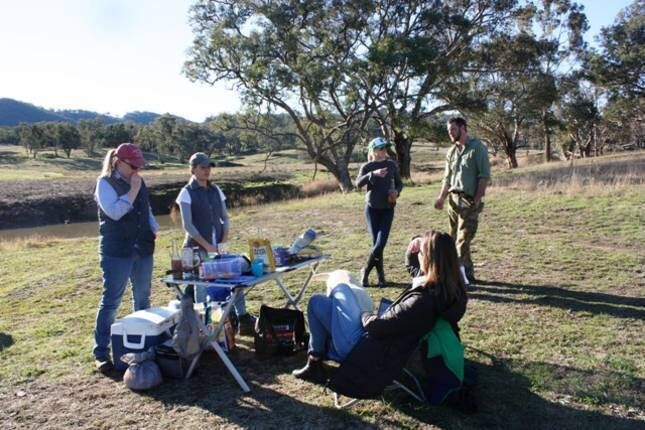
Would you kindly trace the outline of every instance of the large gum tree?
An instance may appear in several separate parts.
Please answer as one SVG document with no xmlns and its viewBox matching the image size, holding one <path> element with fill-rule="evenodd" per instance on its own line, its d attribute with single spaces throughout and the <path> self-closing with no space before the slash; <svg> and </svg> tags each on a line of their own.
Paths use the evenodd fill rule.
<svg viewBox="0 0 645 430">
<path fill-rule="evenodd" d="M 360 33 L 366 26 L 372 4 L 368 1 L 282 1 L 238 0 L 232 1 L 200 0 L 191 9 L 190 16 L 195 37 L 185 65 L 185 72 L 190 79 L 211 83 L 228 80 L 240 93 L 247 110 L 285 112 L 294 123 L 298 141 L 312 159 L 333 174 L 338 181 L 342 191 L 350 191 L 353 187 L 348 167 L 354 147 L 361 141 L 371 114 L 371 109 L 352 83 L 354 76 L 365 63 L 357 60 L 357 42 Z"/>
</svg>

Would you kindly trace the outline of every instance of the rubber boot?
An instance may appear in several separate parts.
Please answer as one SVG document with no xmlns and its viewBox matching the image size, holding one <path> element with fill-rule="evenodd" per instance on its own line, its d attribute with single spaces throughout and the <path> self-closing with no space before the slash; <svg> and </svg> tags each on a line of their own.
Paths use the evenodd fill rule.
<svg viewBox="0 0 645 430">
<path fill-rule="evenodd" d="M 305 380 L 314 383 L 321 384 L 325 384 L 327 381 L 326 373 L 321 359 L 315 360 L 310 356 L 309 356 L 306 364 L 303 368 L 294 370 L 292 371 L 292 375 L 299 379 Z"/>
<path fill-rule="evenodd" d="M 362 268 L 360 273 L 361 277 L 361 283 L 364 288 L 369 287 L 369 275 L 371 271 L 375 266 L 376 262 L 376 258 L 374 254 L 370 253 L 365 266 Z"/>
<path fill-rule="evenodd" d="M 377 286 L 380 288 L 384 288 L 386 283 L 384 271 L 383 261 L 382 257 L 377 259 L 375 265 L 377 272 L 378 278 L 378 282 Z"/>
</svg>

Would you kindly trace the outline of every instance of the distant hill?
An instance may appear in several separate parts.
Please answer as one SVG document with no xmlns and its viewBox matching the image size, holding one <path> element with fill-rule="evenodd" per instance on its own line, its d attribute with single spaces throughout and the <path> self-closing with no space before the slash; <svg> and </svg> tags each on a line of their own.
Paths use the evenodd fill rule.
<svg viewBox="0 0 645 430">
<path fill-rule="evenodd" d="M 77 123 L 82 120 L 92 120 L 98 117 L 102 120 L 104 124 L 110 124 L 120 122 L 121 120 L 120 118 L 103 114 L 100 114 L 96 112 L 84 110 L 56 110 L 52 111 L 66 119 L 68 122 Z"/>
<path fill-rule="evenodd" d="M 122 119 L 125 122 L 133 122 L 139 124 L 148 124 L 152 122 L 161 115 L 156 113 L 151 112 L 139 111 L 134 111 L 136 112 L 131 112 L 124 115 Z"/>
<path fill-rule="evenodd" d="M 0 126 L 15 126 L 21 123 L 32 123 L 58 121 L 67 122 L 75 124 L 82 120 L 100 118 L 105 124 L 109 124 L 121 122 L 132 122 L 138 124 L 148 124 L 161 115 L 151 112 L 134 112 L 128 113 L 122 118 L 85 110 L 55 110 L 47 109 L 28 103 L 8 98 L 0 98 Z"/>
<path fill-rule="evenodd" d="M 26 122 L 30 123 L 34 122 L 53 121 L 67 121 L 64 117 L 43 108 L 30 104 L 7 98 L 0 98 L 0 126 L 12 126 L 17 125 L 22 122 Z"/>
</svg>

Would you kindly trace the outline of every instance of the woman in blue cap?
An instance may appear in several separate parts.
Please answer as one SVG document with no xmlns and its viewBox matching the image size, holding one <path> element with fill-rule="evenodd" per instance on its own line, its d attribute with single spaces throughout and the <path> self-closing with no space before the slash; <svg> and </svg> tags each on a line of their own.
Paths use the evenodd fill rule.
<svg viewBox="0 0 645 430">
<path fill-rule="evenodd" d="M 376 267 L 378 278 L 378 287 L 385 287 L 385 279 L 383 263 L 383 254 L 387 241 L 393 219 L 396 200 L 402 189 L 402 182 L 397 164 L 389 158 L 387 149 L 390 145 L 385 139 L 378 137 L 370 141 L 368 148 L 368 162 L 361 166 L 356 181 L 356 186 L 360 188 L 367 186 L 365 213 L 368 230 L 372 237 L 372 247 L 366 263 L 361 272 L 361 282 L 364 287 L 369 286 L 369 275 L 372 269 Z"/>
<path fill-rule="evenodd" d="M 205 252 L 221 252 L 228 238 L 229 224 L 226 206 L 226 197 L 219 187 L 210 181 L 211 168 L 215 165 L 204 152 L 197 152 L 190 157 L 189 161 L 191 177 L 187 185 L 182 188 L 176 200 L 181 212 L 182 224 L 185 234 L 184 247 L 198 247 Z M 240 324 L 239 329 L 241 335 L 253 335 L 255 320 L 246 310 L 245 301 L 242 295 L 234 304 L 235 310 Z"/>
</svg>

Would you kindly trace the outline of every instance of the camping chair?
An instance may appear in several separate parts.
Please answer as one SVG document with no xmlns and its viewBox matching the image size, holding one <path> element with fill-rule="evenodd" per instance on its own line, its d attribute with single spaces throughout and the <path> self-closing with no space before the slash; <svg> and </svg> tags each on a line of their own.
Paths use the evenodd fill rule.
<svg viewBox="0 0 645 430">
<path fill-rule="evenodd" d="M 412 351 L 398 377 L 394 378 L 383 390 L 401 389 L 420 402 L 428 402 L 432 404 L 440 404 L 453 391 L 461 387 L 464 379 L 464 348 L 448 322 L 443 319 L 439 318 L 432 330 L 422 337 L 418 347 Z M 424 390 L 420 382 L 411 369 L 412 362 L 411 358 L 421 347 L 421 351 L 432 363 L 432 371 L 430 376 L 432 383 L 427 385 L 427 391 Z M 360 399 L 349 398 L 346 402 L 341 402 L 339 393 L 333 392 L 334 402 L 335 407 L 339 409 L 350 407 Z"/>
<path fill-rule="evenodd" d="M 391 384 L 384 389 L 384 391 L 390 391 L 398 389 L 402 390 L 419 402 L 425 402 L 426 400 L 424 392 L 418 379 L 410 369 L 404 367 L 401 374 L 397 379 L 393 379 Z M 362 399 L 350 398 L 343 403 L 341 399 L 342 396 L 335 392 L 332 392 L 335 407 L 338 409 L 344 409 L 350 407 Z M 407 386 L 404 382 L 404 379 L 401 377 L 407 377 L 409 380 Z"/>
</svg>

